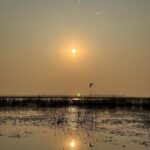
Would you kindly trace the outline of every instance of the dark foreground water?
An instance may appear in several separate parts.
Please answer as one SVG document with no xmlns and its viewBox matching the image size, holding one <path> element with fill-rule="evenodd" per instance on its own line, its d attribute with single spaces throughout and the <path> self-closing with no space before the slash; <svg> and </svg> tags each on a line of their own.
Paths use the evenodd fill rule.
<svg viewBox="0 0 150 150">
<path fill-rule="evenodd" d="M 46 108 L 42 109 L 38 108 L 0 108 L 0 149 L 3 150 L 91 150 L 89 149 L 96 150 L 146 150 L 150 149 L 150 111 L 129 109 L 86 109 L 74 107 L 69 107 L 65 108 Z"/>
</svg>

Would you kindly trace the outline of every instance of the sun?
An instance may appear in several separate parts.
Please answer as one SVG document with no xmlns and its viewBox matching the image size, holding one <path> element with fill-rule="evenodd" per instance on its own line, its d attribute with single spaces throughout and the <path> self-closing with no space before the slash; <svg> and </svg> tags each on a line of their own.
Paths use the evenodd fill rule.
<svg viewBox="0 0 150 150">
<path fill-rule="evenodd" d="M 75 48 L 72 49 L 72 54 L 73 54 L 77 53 L 77 49 Z"/>
</svg>

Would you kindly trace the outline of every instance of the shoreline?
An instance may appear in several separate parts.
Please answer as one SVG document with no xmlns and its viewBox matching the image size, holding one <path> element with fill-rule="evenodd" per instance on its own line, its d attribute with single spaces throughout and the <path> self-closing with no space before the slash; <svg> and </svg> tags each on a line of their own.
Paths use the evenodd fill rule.
<svg viewBox="0 0 150 150">
<path fill-rule="evenodd" d="M 108 108 L 127 107 L 140 107 L 145 109 L 149 109 L 150 107 L 150 98 L 148 97 L 98 97 L 90 96 L 92 97 L 86 96 L 82 97 L 66 96 L 24 96 L 23 97 L 19 96 L 3 96 L 1 97 L 0 98 L 0 107 L 29 107 L 33 106 L 38 107 L 60 107 L 69 106 L 88 107 L 93 107 Z"/>
</svg>

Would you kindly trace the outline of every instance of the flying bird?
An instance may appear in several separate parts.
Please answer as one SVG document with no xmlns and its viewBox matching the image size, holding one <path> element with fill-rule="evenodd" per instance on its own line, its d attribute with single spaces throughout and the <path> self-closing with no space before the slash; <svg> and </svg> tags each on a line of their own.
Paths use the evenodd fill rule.
<svg viewBox="0 0 150 150">
<path fill-rule="evenodd" d="M 91 89 L 94 84 L 92 81 L 89 85 Z"/>
</svg>

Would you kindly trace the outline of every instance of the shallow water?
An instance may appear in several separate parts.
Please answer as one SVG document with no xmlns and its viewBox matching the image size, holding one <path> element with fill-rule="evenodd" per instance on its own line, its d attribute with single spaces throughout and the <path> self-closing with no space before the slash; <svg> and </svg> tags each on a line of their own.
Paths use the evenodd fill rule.
<svg viewBox="0 0 150 150">
<path fill-rule="evenodd" d="M 124 149 L 146 150 L 150 149 L 150 112 L 148 111 L 137 109 L 139 110 L 122 109 L 124 110 L 116 109 L 88 109 L 73 107 L 69 107 L 65 108 L 42 108 L 44 109 L 36 108 L 0 108 L 0 149 L 5 150 L 42 150 L 40 149 L 47 150 L 108 150 L 119 150 Z"/>
</svg>

